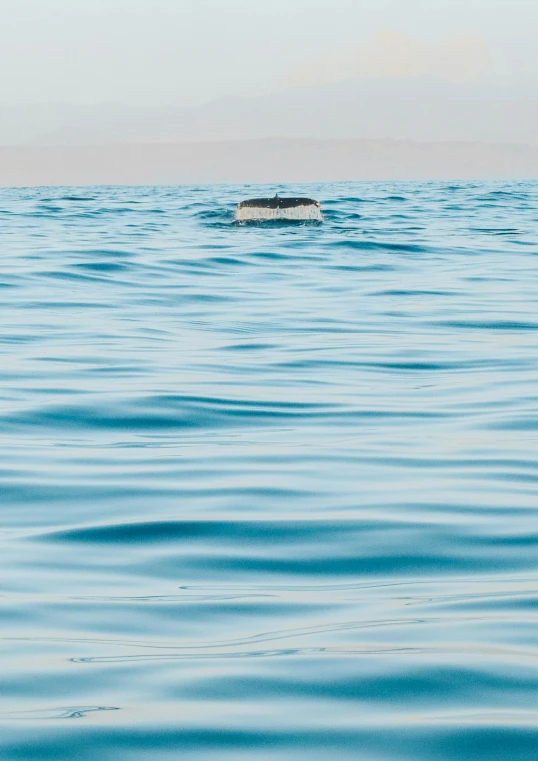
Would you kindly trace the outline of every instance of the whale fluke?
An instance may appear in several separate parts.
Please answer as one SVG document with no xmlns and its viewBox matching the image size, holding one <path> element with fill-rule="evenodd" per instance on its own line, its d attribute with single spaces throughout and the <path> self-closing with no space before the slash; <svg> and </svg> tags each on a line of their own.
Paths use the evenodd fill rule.
<svg viewBox="0 0 538 761">
<path fill-rule="evenodd" d="M 323 221 L 323 217 L 319 201 L 308 198 L 298 197 L 280 198 L 277 193 L 274 198 L 259 198 L 246 200 L 238 204 L 235 216 L 236 221 L 290 220 L 298 220 Z"/>
</svg>

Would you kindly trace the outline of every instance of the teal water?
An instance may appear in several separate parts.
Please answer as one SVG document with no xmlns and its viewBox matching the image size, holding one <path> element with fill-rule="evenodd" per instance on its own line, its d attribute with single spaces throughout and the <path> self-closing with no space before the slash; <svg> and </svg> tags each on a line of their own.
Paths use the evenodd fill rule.
<svg viewBox="0 0 538 761">
<path fill-rule="evenodd" d="M 535 760 L 538 750 L 538 182 L 514 183 L 382 183 L 284 187 L 72 188 L 0 190 L 0 758 L 4 761 L 326 760 L 392 761 Z M 276 191 L 320 198 L 327 221 L 322 225 L 238 226 L 232 222 L 235 202 Z"/>
</svg>

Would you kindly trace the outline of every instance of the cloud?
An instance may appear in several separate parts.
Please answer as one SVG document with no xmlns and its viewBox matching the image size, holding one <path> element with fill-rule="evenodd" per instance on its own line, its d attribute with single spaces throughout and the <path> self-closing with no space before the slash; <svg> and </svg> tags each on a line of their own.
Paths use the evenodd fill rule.
<svg viewBox="0 0 538 761">
<path fill-rule="evenodd" d="M 293 70 L 287 83 L 289 85 L 310 85 L 353 78 L 396 78 L 405 79 L 427 74 L 451 81 L 468 81 L 478 78 L 487 68 L 489 56 L 487 44 L 481 37 L 462 34 L 448 37 L 440 44 L 425 43 L 403 33 L 395 31 L 379 31 L 371 42 L 352 51 L 341 52 L 336 50 L 329 56 L 325 56 Z"/>
</svg>

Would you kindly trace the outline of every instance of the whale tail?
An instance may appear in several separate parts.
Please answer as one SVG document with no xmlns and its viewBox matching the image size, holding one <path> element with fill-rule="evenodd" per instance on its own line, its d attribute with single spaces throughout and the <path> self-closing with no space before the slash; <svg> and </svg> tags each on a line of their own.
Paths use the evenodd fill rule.
<svg viewBox="0 0 538 761">
<path fill-rule="evenodd" d="M 236 209 L 235 218 L 237 222 L 282 220 L 297 221 L 313 221 L 322 222 L 323 218 L 320 203 L 312 199 L 295 197 L 291 198 L 280 198 L 277 193 L 274 198 L 262 198 L 246 200 L 238 204 Z"/>
</svg>

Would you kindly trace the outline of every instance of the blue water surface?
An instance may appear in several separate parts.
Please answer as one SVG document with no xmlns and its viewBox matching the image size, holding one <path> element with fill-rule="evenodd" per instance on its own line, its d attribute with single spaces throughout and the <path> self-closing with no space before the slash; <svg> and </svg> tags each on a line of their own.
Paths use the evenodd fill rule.
<svg viewBox="0 0 538 761">
<path fill-rule="evenodd" d="M 263 188 L 259 186 L 0 189 L 0 758 L 4 761 L 169 761 L 179 759 L 238 761 L 449 761 L 538 759 L 538 183 L 366 183 Z M 233 205 L 244 198 L 277 192 L 319 197 L 327 220 L 322 224 L 237 226 L 233 221 Z"/>
</svg>

